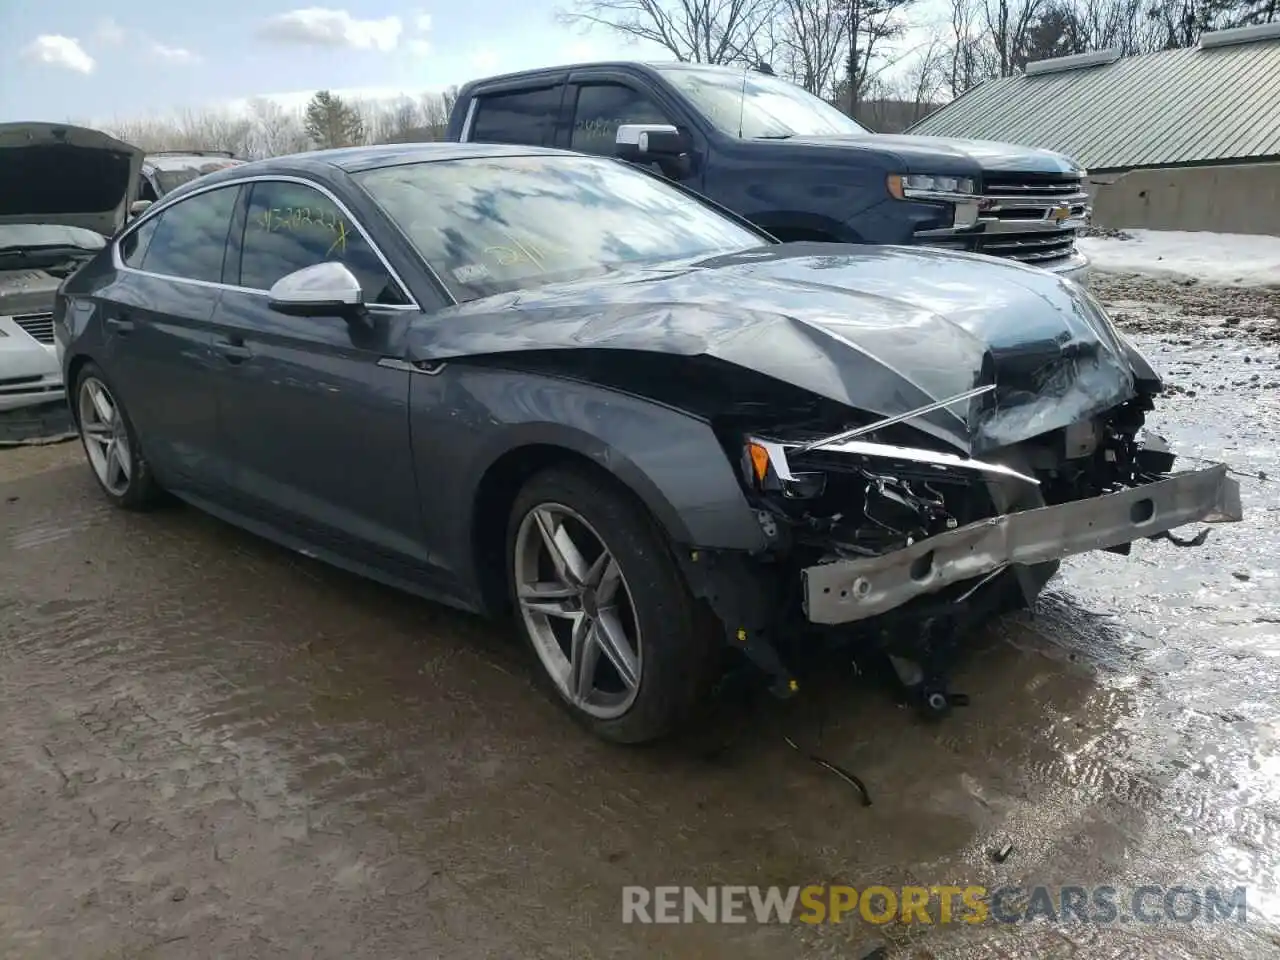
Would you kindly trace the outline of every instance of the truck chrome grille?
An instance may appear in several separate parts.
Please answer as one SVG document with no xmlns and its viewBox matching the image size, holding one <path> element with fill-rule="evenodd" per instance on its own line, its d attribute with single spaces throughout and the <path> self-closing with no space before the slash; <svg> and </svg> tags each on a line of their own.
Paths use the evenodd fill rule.
<svg viewBox="0 0 1280 960">
<path fill-rule="evenodd" d="M 14 322 L 28 334 L 41 343 L 50 344 L 55 343 L 53 313 L 44 313 L 42 314 L 28 314 L 13 317 Z"/>
<path fill-rule="evenodd" d="M 921 240 L 925 244 L 1010 258 L 1038 266 L 1049 267 L 1074 255 L 1077 232 L 1087 224 L 1090 209 L 1080 176 L 1070 176 L 1003 172 L 986 175 L 983 182 L 978 227 L 971 231 L 958 231 L 939 237 L 940 230 Z"/>
</svg>

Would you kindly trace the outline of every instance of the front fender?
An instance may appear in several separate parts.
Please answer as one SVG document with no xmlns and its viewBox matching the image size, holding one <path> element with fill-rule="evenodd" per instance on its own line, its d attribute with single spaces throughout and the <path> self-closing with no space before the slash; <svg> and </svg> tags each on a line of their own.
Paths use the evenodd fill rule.
<svg viewBox="0 0 1280 960">
<path fill-rule="evenodd" d="M 765 547 L 764 534 L 745 498 L 732 465 L 708 423 L 676 409 L 608 388 L 548 375 L 452 363 L 436 376 L 414 375 L 411 393 L 411 426 L 428 530 L 448 530 L 442 547 L 455 556 L 469 556 L 476 493 L 487 472 L 502 458 L 525 447 L 557 447 L 587 458 L 615 476 L 644 502 L 674 542 L 708 548 L 755 550 Z"/>
</svg>

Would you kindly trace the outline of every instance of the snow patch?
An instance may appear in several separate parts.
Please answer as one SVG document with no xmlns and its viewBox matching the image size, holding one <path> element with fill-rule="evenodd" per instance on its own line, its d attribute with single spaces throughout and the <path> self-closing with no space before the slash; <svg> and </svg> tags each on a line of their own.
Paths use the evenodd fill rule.
<svg viewBox="0 0 1280 960">
<path fill-rule="evenodd" d="M 1096 236 L 1079 238 L 1078 246 L 1091 260 L 1096 270 L 1107 273 L 1134 273 L 1158 277 L 1181 278 L 1222 285 L 1248 287 L 1280 287 L 1280 237 L 1249 235 L 1126 229 L 1123 236 Z"/>
</svg>

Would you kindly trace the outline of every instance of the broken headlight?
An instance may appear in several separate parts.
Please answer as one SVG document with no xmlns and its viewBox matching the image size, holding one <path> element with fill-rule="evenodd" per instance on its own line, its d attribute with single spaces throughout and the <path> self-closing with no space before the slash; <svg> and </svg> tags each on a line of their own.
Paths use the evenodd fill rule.
<svg viewBox="0 0 1280 960">
<path fill-rule="evenodd" d="M 789 499 L 816 499 L 826 491 L 826 474 L 821 472 L 792 472 L 786 462 L 782 446 L 766 441 L 751 439 L 744 445 L 743 456 L 744 473 L 750 486 L 761 492 L 776 492 Z"/>
<path fill-rule="evenodd" d="M 948 482 L 967 491 L 970 481 L 918 464 L 899 471 L 891 460 L 826 450 L 804 454 L 790 448 L 798 461 L 813 460 L 822 470 L 803 469 L 788 462 L 788 448 L 780 443 L 750 437 L 743 446 L 742 467 L 749 488 L 761 495 L 757 503 L 774 520 L 786 521 L 802 538 L 806 535 L 815 536 L 829 548 L 871 555 L 955 528 L 957 522 L 945 501 Z"/>
</svg>

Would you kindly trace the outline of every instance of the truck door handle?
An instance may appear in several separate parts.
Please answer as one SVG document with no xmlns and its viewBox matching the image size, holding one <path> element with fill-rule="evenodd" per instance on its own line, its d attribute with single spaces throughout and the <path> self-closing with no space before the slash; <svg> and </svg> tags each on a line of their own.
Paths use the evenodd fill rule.
<svg viewBox="0 0 1280 960">
<path fill-rule="evenodd" d="M 123 335 L 133 331 L 136 326 L 132 320 L 122 316 L 107 318 L 105 322 L 106 326 L 115 332 Z"/>
<path fill-rule="evenodd" d="M 229 363 L 238 364 L 252 358 L 253 354 L 250 348 L 244 345 L 244 343 L 227 340 L 219 340 L 214 343 L 215 348 Z"/>
</svg>

